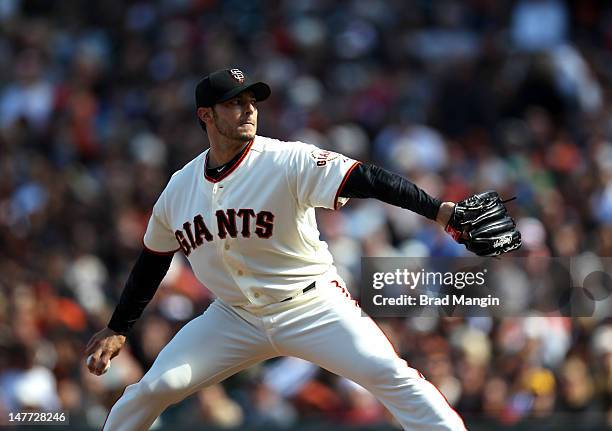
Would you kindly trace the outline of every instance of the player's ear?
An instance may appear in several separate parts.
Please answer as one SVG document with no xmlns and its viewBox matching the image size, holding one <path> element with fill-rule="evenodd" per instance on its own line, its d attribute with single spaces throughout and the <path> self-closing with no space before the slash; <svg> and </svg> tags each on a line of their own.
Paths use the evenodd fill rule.
<svg viewBox="0 0 612 431">
<path fill-rule="evenodd" d="M 200 120 L 205 123 L 212 121 L 213 117 L 212 112 L 212 108 L 208 107 L 199 107 L 197 110 L 197 115 Z"/>
</svg>

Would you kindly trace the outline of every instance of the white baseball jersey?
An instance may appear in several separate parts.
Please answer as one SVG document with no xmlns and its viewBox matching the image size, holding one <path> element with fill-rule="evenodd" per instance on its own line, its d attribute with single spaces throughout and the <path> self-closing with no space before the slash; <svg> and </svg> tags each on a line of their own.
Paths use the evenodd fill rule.
<svg viewBox="0 0 612 431">
<path fill-rule="evenodd" d="M 263 306 L 281 301 L 295 294 L 332 268 L 332 257 L 325 242 L 320 239 L 315 216 L 315 207 L 337 209 L 349 199 L 339 197 L 340 190 L 350 173 L 360 163 L 347 157 L 300 142 L 286 142 L 257 135 L 239 160 L 217 179 L 210 178 L 204 174 L 209 150 L 202 153 L 173 175 L 154 207 L 144 239 L 145 247 L 155 252 L 166 253 L 181 250 L 187 257 L 198 279 L 226 303 L 237 306 Z"/>
</svg>

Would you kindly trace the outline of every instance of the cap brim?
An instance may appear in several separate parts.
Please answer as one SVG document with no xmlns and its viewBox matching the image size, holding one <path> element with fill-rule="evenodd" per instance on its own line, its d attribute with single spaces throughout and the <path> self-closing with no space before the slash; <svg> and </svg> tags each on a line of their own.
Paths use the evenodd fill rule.
<svg viewBox="0 0 612 431">
<path fill-rule="evenodd" d="M 216 103 L 221 103 L 229 100 L 236 96 L 245 91 L 253 91 L 256 101 L 261 101 L 265 100 L 270 96 L 271 92 L 270 87 L 266 84 L 262 82 L 257 82 L 255 83 L 234 88 L 222 96 Z"/>
</svg>

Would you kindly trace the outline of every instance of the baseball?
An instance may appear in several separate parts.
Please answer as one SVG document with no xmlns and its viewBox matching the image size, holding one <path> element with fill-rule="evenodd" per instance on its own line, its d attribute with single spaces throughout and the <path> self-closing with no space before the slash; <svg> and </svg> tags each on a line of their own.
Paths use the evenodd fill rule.
<svg viewBox="0 0 612 431">
<path fill-rule="evenodd" d="M 89 366 L 93 360 L 93 355 L 89 355 L 87 358 L 87 366 Z M 110 361 L 109 361 L 106 366 L 104 370 L 103 370 L 101 374 L 103 374 L 107 372 L 110 368 Z"/>
</svg>

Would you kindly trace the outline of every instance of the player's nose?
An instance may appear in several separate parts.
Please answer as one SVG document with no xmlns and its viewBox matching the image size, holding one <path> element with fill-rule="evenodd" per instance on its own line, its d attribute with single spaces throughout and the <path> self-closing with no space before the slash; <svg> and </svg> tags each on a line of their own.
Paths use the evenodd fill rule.
<svg viewBox="0 0 612 431">
<path fill-rule="evenodd" d="M 252 102 L 248 102 L 244 104 L 244 109 L 246 113 L 254 113 L 256 109 L 255 104 Z"/>
<path fill-rule="evenodd" d="M 243 121 L 248 122 L 254 123 L 256 119 L 256 111 L 252 109 L 247 109 L 243 112 L 242 119 L 243 117 Z"/>
</svg>

